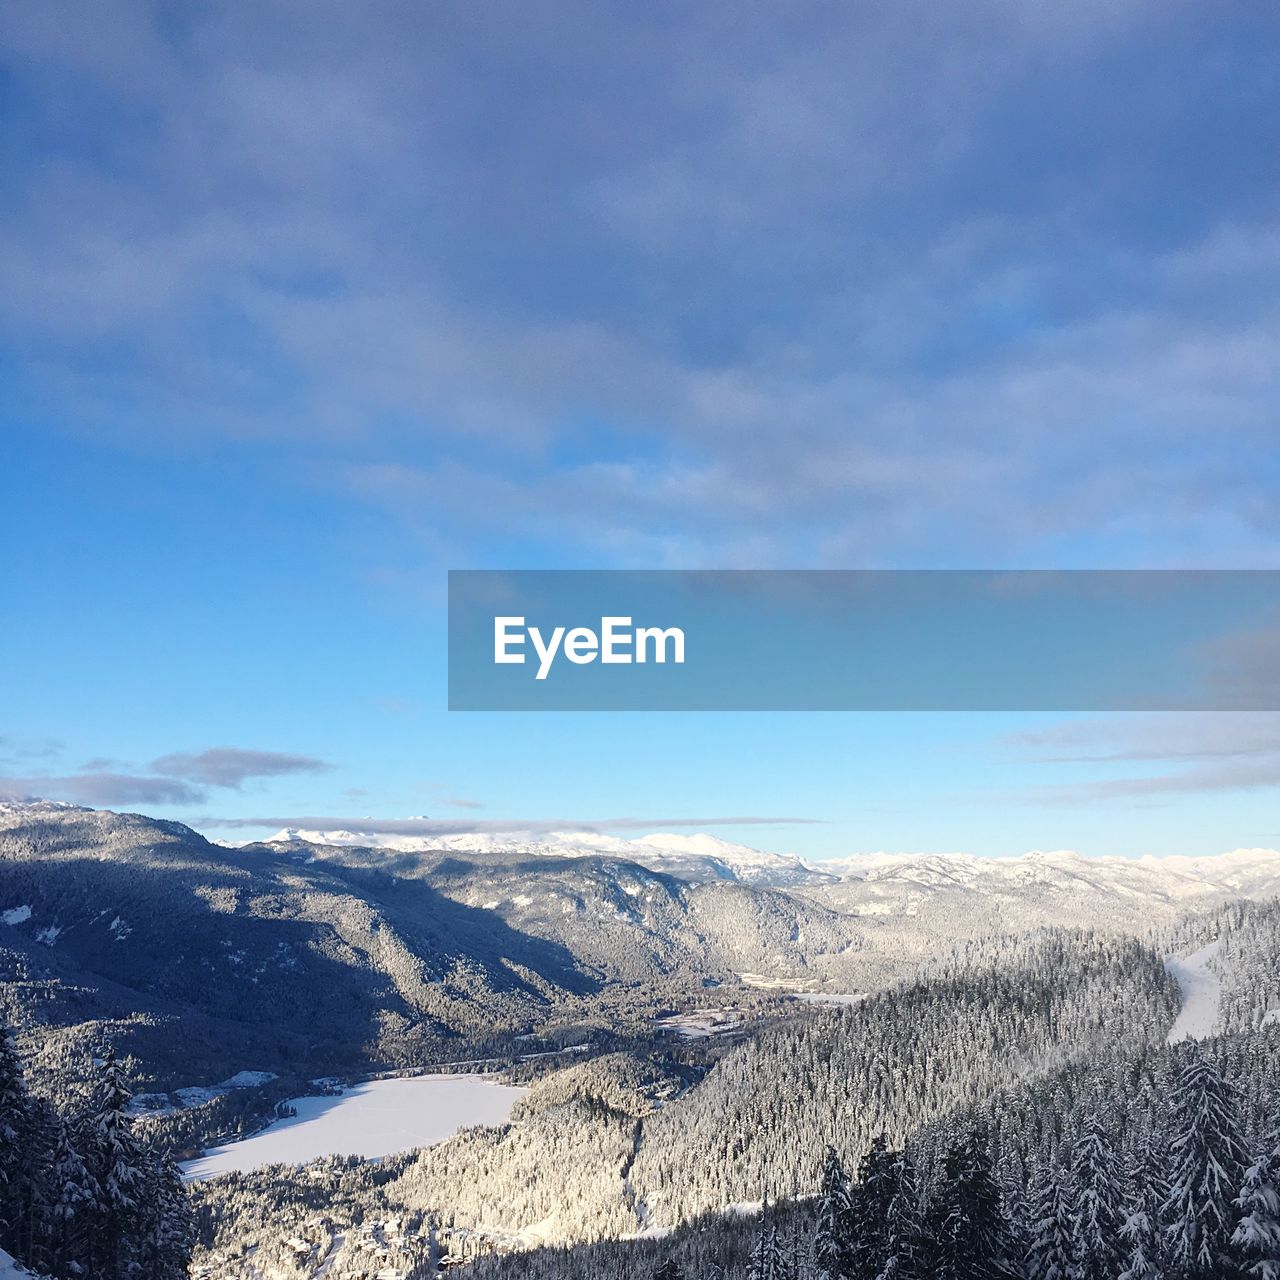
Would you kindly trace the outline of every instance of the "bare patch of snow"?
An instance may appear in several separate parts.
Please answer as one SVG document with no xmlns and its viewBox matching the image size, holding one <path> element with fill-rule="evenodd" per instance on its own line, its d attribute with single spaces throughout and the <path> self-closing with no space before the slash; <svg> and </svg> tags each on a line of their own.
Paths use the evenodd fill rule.
<svg viewBox="0 0 1280 1280">
<path fill-rule="evenodd" d="M 1165 967 L 1175 978 L 1181 990 L 1183 999 L 1182 1007 L 1168 1035 L 1168 1043 L 1173 1044 L 1189 1039 L 1201 1040 L 1210 1036 L 1218 1019 L 1221 990 L 1220 979 L 1210 966 L 1220 947 L 1220 941 L 1213 941 L 1185 958 L 1166 956 Z"/>
<path fill-rule="evenodd" d="M 28 921 L 32 915 L 32 908 L 28 905 L 21 905 L 0 912 L 0 921 L 7 925 L 17 925 Z"/>
</svg>

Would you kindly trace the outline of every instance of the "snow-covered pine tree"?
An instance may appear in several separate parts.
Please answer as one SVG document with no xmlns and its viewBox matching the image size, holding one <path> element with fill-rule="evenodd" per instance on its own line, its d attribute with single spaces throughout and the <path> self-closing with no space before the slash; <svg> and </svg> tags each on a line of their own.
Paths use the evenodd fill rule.
<svg viewBox="0 0 1280 1280">
<path fill-rule="evenodd" d="M 134 1134 L 127 1108 L 132 1096 L 113 1051 L 108 1051 L 102 1065 L 96 1104 L 86 1126 L 85 1141 L 88 1168 L 98 1188 L 98 1202 L 94 1215 L 96 1226 L 89 1270 L 96 1277 L 124 1278 L 135 1271 L 143 1225 L 153 1221 L 157 1206 L 146 1202 L 151 1189 L 147 1155 Z"/>
<path fill-rule="evenodd" d="M 59 1117 L 57 1125 L 50 1171 L 50 1192 L 51 1206 L 48 1248 L 48 1269 L 59 1275 L 87 1274 L 91 1239 L 95 1228 L 95 1211 L 99 1203 L 100 1190 L 75 1142 L 71 1127 Z"/>
<path fill-rule="evenodd" d="M 848 1273 L 852 1280 L 876 1280 L 883 1269 L 888 1255 L 886 1235 L 890 1209 L 896 1189 L 897 1153 L 889 1151 L 886 1138 L 882 1133 L 874 1139 L 869 1150 L 860 1163 L 858 1180 L 851 1190 L 849 1219 L 850 1269 Z"/>
<path fill-rule="evenodd" d="M 1232 1235 L 1232 1241 L 1242 1260 L 1245 1274 L 1252 1280 L 1280 1280 L 1280 1123 L 1263 1138 L 1258 1153 L 1245 1172 L 1235 1204 L 1241 1215 Z"/>
<path fill-rule="evenodd" d="M 1123 1187 L 1114 1150 L 1098 1111 L 1093 1111 L 1086 1118 L 1074 1144 L 1071 1177 L 1074 1206 L 1072 1230 L 1074 1257 L 1071 1272 L 1072 1280 L 1113 1280 L 1120 1268 L 1121 1244 L 1119 1233 L 1121 1222 Z"/>
<path fill-rule="evenodd" d="M 1070 1280 L 1075 1252 L 1073 1233 L 1074 1220 L 1069 1176 L 1060 1168 L 1048 1164 L 1037 1180 L 1033 1202 L 1030 1241 L 1027 1248 L 1026 1271 L 1029 1280 Z"/>
<path fill-rule="evenodd" d="M 919 1190 L 913 1160 L 906 1151 L 898 1156 L 895 1168 L 895 1187 L 888 1214 L 885 1236 L 886 1255 L 884 1264 L 876 1280 L 925 1280 L 925 1254 Z"/>
<path fill-rule="evenodd" d="M 1168 1261 L 1174 1273 L 1189 1280 L 1224 1280 L 1238 1273 L 1231 1239 L 1236 1219 L 1234 1201 L 1246 1164 L 1239 1132 L 1238 1110 L 1234 1091 L 1197 1045 L 1193 1045 L 1188 1061 L 1180 1073 L 1173 1095 L 1170 1191 L 1162 1207 Z"/>
<path fill-rule="evenodd" d="M 678 1263 L 674 1259 L 668 1258 L 660 1264 L 653 1274 L 653 1280 L 684 1280 L 684 1274 Z"/>
<path fill-rule="evenodd" d="M 149 1185 L 143 1202 L 148 1218 L 141 1246 L 146 1275 L 152 1280 L 185 1280 L 195 1237 L 193 1214 L 189 1197 L 178 1168 L 166 1153 L 151 1157 L 147 1171 Z"/>
<path fill-rule="evenodd" d="M 932 1280 L 1003 1280 L 1018 1273 L 1009 1256 L 1008 1234 L 985 1131 L 975 1126 L 952 1139 L 946 1151 L 941 1179 L 930 1207 L 930 1232 L 933 1256 Z"/>
<path fill-rule="evenodd" d="M 0 1028 L 0 1246 L 23 1260 L 37 1261 L 41 1235 L 47 1227 L 47 1207 L 43 1175 L 48 1156 L 50 1115 L 29 1095 L 24 1082 L 22 1065 L 7 1028 Z"/>
<path fill-rule="evenodd" d="M 848 1177 L 834 1147 L 828 1146 L 824 1158 L 820 1183 L 818 1215 L 813 1248 L 818 1280 L 847 1280 L 851 1273 L 852 1258 L 849 1234 L 851 1191 Z"/>
<path fill-rule="evenodd" d="M 1162 1184 L 1152 1147 L 1152 1138 L 1148 1132 L 1131 1151 L 1127 1166 L 1127 1187 L 1122 1218 L 1118 1233 L 1122 1244 L 1121 1255 L 1122 1269 L 1117 1280 L 1161 1280 L 1159 1218 L 1160 1208 L 1167 1191 Z"/>
<path fill-rule="evenodd" d="M 776 1227 L 770 1213 L 767 1196 L 762 1207 L 760 1230 L 756 1243 L 749 1257 L 747 1269 L 747 1280 L 788 1280 L 786 1262 Z"/>
</svg>

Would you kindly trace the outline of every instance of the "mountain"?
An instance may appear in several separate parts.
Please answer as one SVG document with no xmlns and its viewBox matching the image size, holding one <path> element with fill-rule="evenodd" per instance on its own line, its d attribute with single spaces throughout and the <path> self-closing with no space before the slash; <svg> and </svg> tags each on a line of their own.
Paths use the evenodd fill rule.
<svg viewBox="0 0 1280 1280">
<path fill-rule="evenodd" d="M 699 985 L 703 980 L 734 981 L 744 974 L 786 984 L 847 988 L 860 976 L 854 967 L 863 930 L 857 920 L 817 900 L 769 886 L 723 877 L 690 880 L 611 853 L 556 852 L 554 845 L 488 837 L 477 838 L 475 853 L 460 843 L 421 850 L 276 841 L 247 849 L 273 850 L 278 857 L 304 860 L 307 865 L 372 870 L 400 881 L 424 883 L 459 904 L 495 915 L 513 930 L 559 944 L 595 975 L 612 981 L 643 982 L 674 977 Z M 628 852 L 640 842 L 618 841 Z"/>
<path fill-rule="evenodd" d="M 1071 851 L 1035 852 L 1012 858 L 986 858 L 969 855 L 878 855 L 826 865 L 841 878 L 817 894 L 821 901 L 864 917 L 950 919 L 948 931 L 999 928 L 1021 929 L 1046 924 L 1078 923 L 1111 928 L 1136 928 L 1192 910 L 1207 909 L 1233 898 L 1265 897 L 1280 893 L 1280 852 L 1253 848 L 1210 857 L 1087 858 Z"/>
<path fill-rule="evenodd" d="M 388 835 L 357 830 L 315 830 L 288 827 L 263 842 L 269 845 L 309 844 L 318 846 L 375 848 L 404 852 L 445 851 L 480 854 L 518 854 L 528 858 L 605 857 L 624 860 L 694 883 L 728 881 L 776 887 L 833 882 L 839 877 L 791 855 L 771 853 L 726 841 L 712 835 L 660 833 L 629 839 L 588 831 L 545 833 L 508 832 L 443 835 Z"/>
<path fill-rule="evenodd" d="M 107 1037 L 141 1063 L 141 1085 L 161 1089 L 226 1078 L 243 1069 L 328 1071 L 387 1059 L 398 1062 L 447 1055 L 449 1043 L 525 1031 L 559 1002 L 591 992 L 597 984 L 571 953 L 555 943 L 511 929 L 496 915 L 467 906 L 419 881 L 400 881 L 374 870 L 285 858 L 262 848 L 226 849 L 178 823 L 67 806 L 36 804 L 0 808 L 0 993 L 8 1019 L 29 1029 L 45 1058 L 92 1051 Z"/>
</svg>

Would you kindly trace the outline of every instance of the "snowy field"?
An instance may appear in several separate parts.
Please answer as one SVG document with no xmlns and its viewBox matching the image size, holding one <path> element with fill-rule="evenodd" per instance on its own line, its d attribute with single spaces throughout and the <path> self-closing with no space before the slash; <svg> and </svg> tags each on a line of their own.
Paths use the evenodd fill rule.
<svg viewBox="0 0 1280 1280">
<path fill-rule="evenodd" d="M 1209 965 L 1219 950 L 1220 942 L 1215 941 L 1184 958 L 1166 957 L 1165 968 L 1176 978 L 1182 994 L 1182 1007 L 1168 1035 L 1168 1043 L 1173 1044 L 1188 1039 L 1202 1040 L 1210 1036 L 1217 1021 L 1221 991 L 1221 982 Z"/>
<path fill-rule="evenodd" d="M 272 1163 L 299 1164 L 330 1154 L 378 1157 L 439 1142 L 466 1127 L 505 1122 L 515 1102 L 527 1091 L 523 1088 L 505 1085 L 488 1076 L 453 1074 L 379 1080 L 358 1085 L 337 1097 L 308 1097 L 291 1100 L 298 1115 L 280 1120 L 253 1136 L 211 1150 L 182 1166 L 184 1176 L 195 1181 L 232 1171 L 246 1171 Z"/>
<path fill-rule="evenodd" d="M 655 1025 L 659 1031 L 672 1032 L 685 1039 L 699 1039 L 736 1031 L 744 1024 L 744 1018 L 740 1010 L 730 1009 L 699 1010 L 678 1014 L 666 1015 L 655 1020 Z"/>
</svg>

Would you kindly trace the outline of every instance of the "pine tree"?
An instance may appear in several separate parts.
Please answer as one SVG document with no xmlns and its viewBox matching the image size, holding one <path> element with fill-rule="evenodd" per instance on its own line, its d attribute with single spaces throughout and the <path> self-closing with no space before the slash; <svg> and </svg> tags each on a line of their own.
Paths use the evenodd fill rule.
<svg viewBox="0 0 1280 1280">
<path fill-rule="evenodd" d="M 870 1149 L 860 1163 L 858 1183 L 852 1188 L 849 1219 L 850 1267 L 849 1274 L 853 1280 L 876 1280 L 884 1267 L 888 1254 L 886 1234 L 890 1209 L 896 1189 L 897 1154 L 888 1150 L 884 1134 L 875 1138 Z"/>
<path fill-rule="evenodd" d="M 75 1143 L 71 1127 L 59 1118 L 50 1173 L 52 1204 L 48 1268 L 60 1275 L 85 1273 L 88 1268 L 89 1241 L 95 1228 L 94 1213 L 99 1202 L 100 1190 Z"/>
<path fill-rule="evenodd" d="M 788 1280 L 785 1258 L 775 1225 L 770 1214 L 767 1196 L 762 1207 L 760 1230 L 756 1244 L 749 1257 L 747 1271 L 747 1280 Z"/>
<path fill-rule="evenodd" d="M 1236 1204 L 1242 1215 L 1232 1235 L 1232 1241 L 1244 1262 L 1245 1274 L 1252 1280 L 1280 1280 L 1280 1124 L 1263 1139 L 1258 1155 L 1245 1172 Z"/>
<path fill-rule="evenodd" d="M 818 1216 L 813 1251 L 819 1280 L 846 1280 L 851 1274 L 851 1246 L 849 1236 L 851 1193 L 848 1177 L 834 1148 L 827 1146 L 820 1181 Z"/>
<path fill-rule="evenodd" d="M 1036 1189 L 1030 1242 L 1028 1246 L 1026 1271 L 1030 1280 L 1070 1280 L 1075 1252 L 1073 1237 L 1073 1213 L 1068 1179 L 1064 1171 L 1050 1165 L 1041 1176 Z"/>
<path fill-rule="evenodd" d="M 1008 1235 L 984 1130 L 972 1129 L 950 1143 L 945 1154 L 941 1183 L 930 1209 L 930 1232 L 933 1255 L 933 1280 L 1002 1280 L 1017 1273 L 1009 1257 Z"/>
<path fill-rule="evenodd" d="M 131 1094 L 113 1052 L 109 1052 L 102 1064 L 97 1101 L 88 1123 L 85 1142 L 89 1171 L 99 1188 L 92 1270 L 95 1276 L 124 1277 L 136 1268 L 140 1230 L 151 1218 L 154 1207 L 146 1202 L 149 1185 L 147 1156 L 135 1136 L 127 1109 Z"/>
<path fill-rule="evenodd" d="M 7 1028 L 0 1028 L 0 1247 L 25 1260 L 36 1261 L 42 1231 L 47 1229 L 47 1201 L 42 1175 L 48 1154 L 48 1115 L 26 1090 L 21 1063 Z"/>
<path fill-rule="evenodd" d="M 886 1254 L 884 1265 L 875 1280 L 925 1280 L 923 1226 L 920 1215 L 920 1201 L 914 1166 L 910 1156 L 904 1152 L 898 1158 L 895 1168 L 895 1187 L 889 1210 L 885 1234 Z"/>
<path fill-rule="evenodd" d="M 1246 1165 L 1239 1133 L 1235 1093 L 1197 1045 L 1179 1076 L 1173 1098 L 1173 1137 L 1170 1146 L 1173 1162 L 1169 1194 L 1162 1208 L 1169 1261 L 1178 1274 L 1193 1280 L 1222 1280 L 1236 1274 L 1231 1237 L 1235 1223 L 1234 1198 Z"/>
<path fill-rule="evenodd" d="M 1122 1191 L 1113 1147 L 1096 1112 L 1087 1119 L 1074 1145 L 1071 1178 L 1074 1200 L 1072 1234 L 1074 1245 L 1072 1280 L 1113 1280 L 1120 1268 L 1120 1236 Z"/>
<path fill-rule="evenodd" d="M 177 1167 L 167 1154 L 152 1158 L 149 1169 L 150 1193 L 146 1200 L 149 1219 L 142 1242 L 142 1250 L 148 1276 L 153 1280 L 184 1280 L 188 1273 L 188 1266 L 195 1237 L 193 1213 L 187 1191 Z M 678 1268 L 674 1280 L 680 1280 Z"/>
<path fill-rule="evenodd" d="M 1131 1155 L 1127 1172 L 1127 1191 L 1119 1234 L 1122 1245 L 1121 1255 L 1123 1267 L 1117 1280 L 1160 1280 L 1162 1273 L 1160 1266 L 1159 1210 L 1167 1190 L 1160 1183 L 1159 1173 L 1152 1151 L 1149 1133 Z"/>
<path fill-rule="evenodd" d="M 684 1274 L 677 1262 L 669 1258 L 660 1264 L 653 1274 L 653 1280 L 684 1280 Z"/>
</svg>

